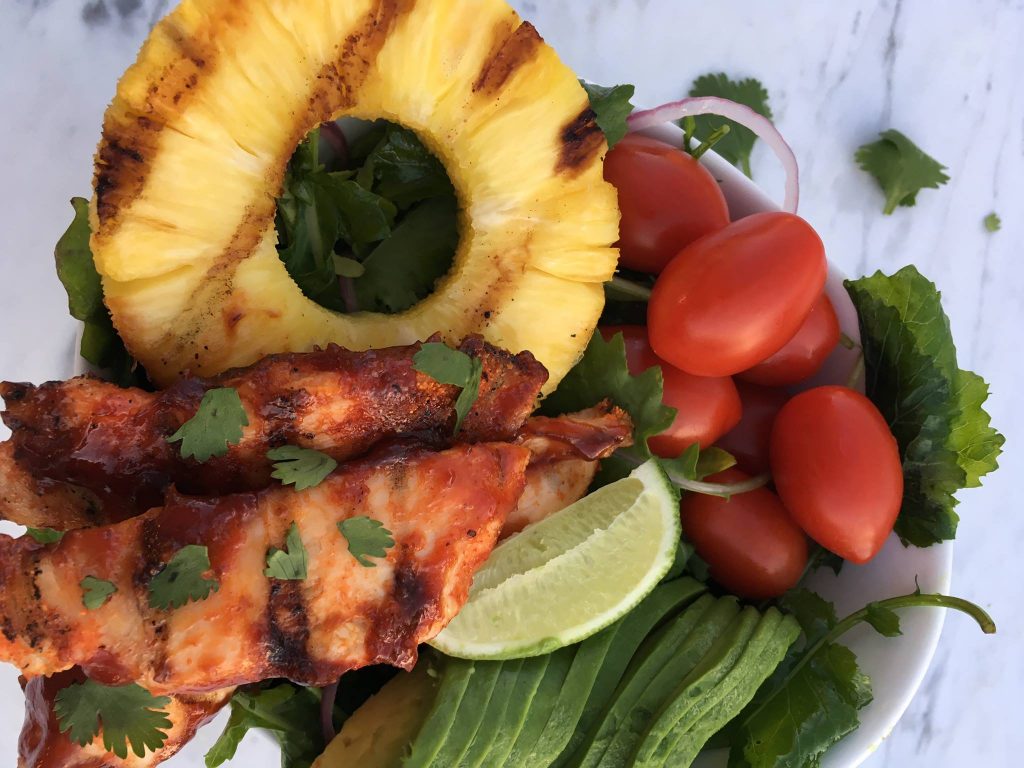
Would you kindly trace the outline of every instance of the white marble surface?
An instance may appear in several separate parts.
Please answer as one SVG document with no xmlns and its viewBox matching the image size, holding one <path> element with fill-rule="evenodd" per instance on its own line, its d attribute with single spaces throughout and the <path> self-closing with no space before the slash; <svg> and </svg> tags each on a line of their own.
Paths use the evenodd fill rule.
<svg viewBox="0 0 1024 768">
<path fill-rule="evenodd" d="M 1024 409 L 1012 393 L 1024 377 L 1020 338 L 1024 328 L 1024 104 L 1024 3 L 1017 0 L 904 0 L 900 2 L 685 2 L 677 0 L 517 0 L 516 5 L 580 74 L 599 83 L 635 82 L 641 105 L 682 96 L 694 76 L 711 70 L 759 77 L 767 84 L 778 124 L 798 154 L 803 173 L 802 213 L 820 230 L 832 257 L 848 274 L 915 263 L 942 288 L 963 364 L 983 373 L 994 388 L 989 410 L 1009 441 L 1002 469 L 980 489 L 964 493 L 953 590 L 990 608 L 1000 623 L 999 635 L 985 638 L 964 619 L 950 616 L 932 671 L 901 724 L 867 765 L 876 768 L 1020 764 L 1024 733 L 1016 724 L 1024 681 L 1024 621 L 1018 609 L 1024 546 L 1024 496 L 1016 479 L 1024 475 L 1024 454 L 1015 443 L 1024 433 Z M 52 266 L 52 246 L 68 221 L 68 197 L 87 193 L 102 111 L 153 19 L 166 9 L 162 0 L 5 0 L 0 7 L 0 281 L 0 377 L 37 380 L 64 374 L 73 330 Z M 884 218 L 878 190 L 851 162 L 854 148 L 889 126 L 903 130 L 949 167 L 952 180 L 943 190 L 922 192 L 917 206 Z M 20 715 L 15 675 L 5 668 L 0 676 L 0 762 L 12 764 Z M 782 185 L 772 158 L 760 147 L 755 154 L 754 177 L 772 191 Z M 237 765 L 272 766 L 277 759 L 252 738 L 240 749 Z M 197 767 L 214 733 L 210 729 L 176 764 Z M 988 235 L 980 222 L 993 209 L 1003 217 L 1003 230 Z"/>
</svg>

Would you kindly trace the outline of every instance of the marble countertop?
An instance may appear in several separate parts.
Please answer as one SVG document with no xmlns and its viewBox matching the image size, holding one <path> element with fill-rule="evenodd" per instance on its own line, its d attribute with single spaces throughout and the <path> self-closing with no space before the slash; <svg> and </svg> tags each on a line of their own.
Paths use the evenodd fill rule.
<svg viewBox="0 0 1024 768">
<path fill-rule="evenodd" d="M 963 365 L 981 373 L 993 386 L 988 410 L 1009 441 L 1001 469 L 980 489 L 963 493 L 962 522 L 955 555 L 953 591 L 992 609 L 1001 631 L 987 638 L 960 616 L 949 617 L 932 669 L 901 723 L 867 764 L 872 768 L 909 768 L 913 766 L 1017 765 L 1024 750 L 1024 732 L 1015 723 L 1024 681 L 1024 618 L 1019 610 L 1024 561 L 1017 549 L 1024 544 L 1024 496 L 1016 479 L 1024 476 L 1024 454 L 1015 443 L 1024 433 L 1024 409 L 1012 391 L 1024 378 L 1020 336 L 1024 327 L 1024 84 L 1024 2 L 1014 0 L 913 0 L 849 0 L 845 3 L 642 0 L 518 0 L 513 3 L 582 76 L 600 83 L 636 82 L 638 104 L 648 105 L 682 96 L 695 76 L 711 71 L 758 77 L 767 85 L 779 127 L 795 150 L 802 168 L 802 214 L 820 231 L 832 259 L 851 275 L 914 263 L 941 287 Z M 5 293 L 1 305 L 0 376 L 34 381 L 66 375 L 74 328 L 52 266 L 52 247 L 70 218 L 69 197 L 88 194 L 92 159 L 102 114 L 119 74 L 132 60 L 151 23 L 168 9 L 165 0 L 10 0 L 0 5 L 0 257 Z M 883 217 L 881 194 L 851 160 L 855 148 L 890 126 L 902 130 L 949 167 L 951 182 L 939 191 L 923 191 L 916 207 Z M 13 761 L 20 718 L 15 674 L 6 667 L 0 673 L 0 762 Z M 781 174 L 767 150 L 757 147 L 753 177 L 770 191 L 781 193 Z M 243 742 L 235 765 L 261 765 L 274 763 L 256 737 Z M 219 730 L 214 725 L 175 764 L 194 767 Z M 1002 231 L 987 234 L 981 220 L 992 210 L 1003 218 Z"/>
</svg>

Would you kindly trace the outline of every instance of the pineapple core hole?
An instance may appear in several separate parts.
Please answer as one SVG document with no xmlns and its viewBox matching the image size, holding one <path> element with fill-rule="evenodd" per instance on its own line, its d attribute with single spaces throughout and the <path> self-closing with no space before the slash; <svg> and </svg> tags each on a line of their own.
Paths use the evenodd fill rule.
<svg viewBox="0 0 1024 768">
<path fill-rule="evenodd" d="M 431 153 L 412 130 L 383 120 L 373 122 L 344 118 L 313 130 L 297 147 L 289 163 L 282 193 L 278 200 L 276 223 L 279 257 L 304 294 L 324 307 L 340 312 L 370 311 L 390 314 L 405 311 L 432 293 L 437 282 L 450 271 L 459 240 L 457 220 L 458 203 L 453 185 L 442 163 Z"/>
</svg>

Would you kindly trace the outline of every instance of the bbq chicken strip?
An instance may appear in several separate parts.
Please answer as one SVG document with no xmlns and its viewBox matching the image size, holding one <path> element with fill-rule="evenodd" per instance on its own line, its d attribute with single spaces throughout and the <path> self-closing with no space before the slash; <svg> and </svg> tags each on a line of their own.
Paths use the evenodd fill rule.
<svg viewBox="0 0 1024 768">
<path fill-rule="evenodd" d="M 439 452 L 417 445 L 402 445 L 342 466 L 319 485 L 299 493 L 286 486 L 216 498 L 192 498 L 170 493 L 165 506 L 118 524 L 69 532 L 57 544 L 42 546 L 27 538 L 0 538 L 0 659 L 15 663 L 26 677 L 51 675 L 77 665 L 98 682 L 114 685 L 134 680 L 156 694 L 205 692 L 279 676 L 309 685 L 326 685 L 348 670 L 381 662 L 408 669 L 416 663 L 417 645 L 435 636 L 464 605 L 474 572 L 491 552 L 503 523 L 522 495 L 529 450 L 511 443 L 462 444 Z M 306 551 L 306 579 L 282 580 L 267 577 L 268 551 L 287 547 L 286 537 L 294 522 Z M 206 547 L 210 567 L 198 573 L 164 572 L 188 544 Z M 82 581 L 88 576 L 111 583 L 117 591 L 93 611 L 84 608 Z M 199 597 L 178 608 L 159 606 L 172 594 L 193 596 L 198 584 Z"/>
<path fill-rule="evenodd" d="M 78 669 L 72 669 L 50 677 L 39 677 L 23 682 L 26 704 L 26 717 L 19 740 L 18 768 L 149 768 L 166 760 L 175 754 L 194 736 L 198 729 L 211 720 L 230 699 L 234 689 L 230 688 L 212 693 L 170 696 L 170 702 L 164 711 L 172 726 L 165 730 L 167 738 L 163 746 L 140 757 L 130 749 L 126 757 L 121 758 L 106 750 L 102 744 L 102 732 L 89 744 L 81 746 L 62 733 L 53 710 L 53 704 L 58 692 L 69 685 L 83 681 L 86 676 Z"/>
<path fill-rule="evenodd" d="M 284 444 L 316 449 L 339 461 L 361 455 L 384 439 L 408 436 L 439 447 L 451 442 L 459 387 L 443 384 L 415 370 L 413 358 L 421 345 L 410 346 L 354 352 L 335 346 L 315 352 L 273 355 L 249 367 L 206 379 L 184 379 L 157 393 L 121 388 L 90 376 L 40 385 L 2 383 L 0 393 L 7 405 L 2 418 L 12 432 L 13 458 L 37 481 L 61 481 L 93 492 L 103 503 L 108 515 L 122 519 L 162 502 L 164 490 L 172 484 L 185 493 L 204 495 L 256 490 L 269 485 L 272 466 L 266 451 Z M 513 355 L 470 336 L 459 349 L 482 362 L 483 373 L 478 397 L 458 433 L 463 442 L 512 440 L 532 410 L 548 374 L 528 351 Z M 180 446 L 166 439 L 195 414 L 207 389 L 233 387 L 240 396 L 249 421 L 240 443 L 232 446 L 226 455 L 201 463 L 180 457 Z M 29 519 L 13 502 L 0 506 L 0 516 L 19 523 Z"/>
<path fill-rule="evenodd" d="M 34 477 L 25 466 L 15 460 L 15 449 L 12 442 L 0 442 L 0 518 L 12 521 L 22 525 L 39 528 L 52 528 L 63 530 L 88 526 L 104 522 L 103 506 L 93 494 L 64 482 L 47 478 Z"/>
</svg>

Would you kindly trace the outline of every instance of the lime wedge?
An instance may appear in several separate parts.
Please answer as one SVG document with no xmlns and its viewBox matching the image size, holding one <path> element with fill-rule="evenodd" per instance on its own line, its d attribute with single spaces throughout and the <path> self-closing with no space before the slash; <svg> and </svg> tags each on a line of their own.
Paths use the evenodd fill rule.
<svg viewBox="0 0 1024 768">
<path fill-rule="evenodd" d="M 607 486 L 528 528 L 499 545 L 475 576 L 468 602 L 457 616 L 430 644 L 449 656 L 471 659 L 508 659 L 541 655 L 583 640 L 613 623 L 640 602 L 657 584 L 672 565 L 681 535 L 678 493 L 655 460 L 640 466 L 628 477 Z"/>
</svg>

